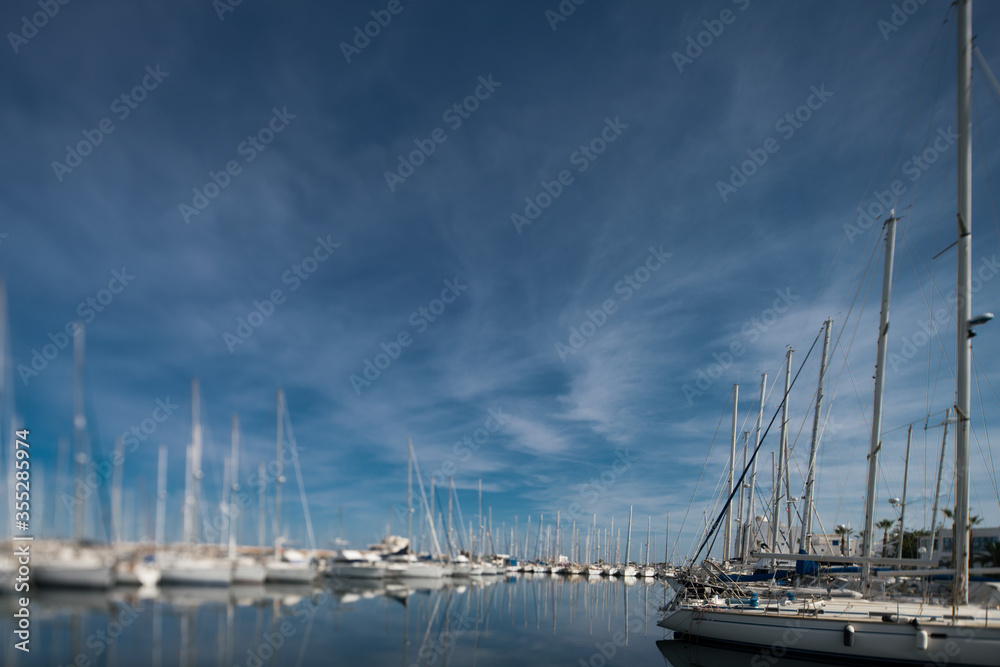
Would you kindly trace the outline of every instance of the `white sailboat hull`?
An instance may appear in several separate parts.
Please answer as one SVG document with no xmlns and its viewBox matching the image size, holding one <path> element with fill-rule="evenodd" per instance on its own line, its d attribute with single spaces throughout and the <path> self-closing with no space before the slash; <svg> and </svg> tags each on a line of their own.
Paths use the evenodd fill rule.
<svg viewBox="0 0 1000 667">
<path fill-rule="evenodd" d="M 273 561 L 265 564 L 266 572 L 266 581 L 276 583 L 310 583 L 315 576 L 315 572 L 309 563 L 277 562 Z"/>
<path fill-rule="evenodd" d="M 259 584 L 264 582 L 266 578 L 267 572 L 263 564 L 249 559 L 247 560 L 238 560 L 233 563 L 232 583 L 237 584 Z"/>
<path fill-rule="evenodd" d="M 744 610 L 685 606 L 668 613 L 658 624 L 682 635 L 708 641 L 772 650 L 776 656 L 786 653 L 845 660 L 844 665 L 856 660 L 883 661 L 889 664 L 938 664 L 938 660 L 946 660 L 950 667 L 996 665 L 1000 649 L 1000 627 L 968 624 L 953 625 L 931 621 L 929 615 L 918 627 L 906 622 L 883 622 L 879 615 L 871 616 L 866 605 L 858 605 L 857 611 L 819 616 L 802 616 L 791 610 L 784 614 L 748 609 Z"/>
<path fill-rule="evenodd" d="M 356 564 L 348 563 L 336 563 L 330 566 L 329 572 L 330 576 L 346 578 L 375 579 L 380 579 L 386 577 L 387 565 L 383 563 L 360 563 Z"/>
<path fill-rule="evenodd" d="M 161 567 L 161 576 L 160 581 L 161 585 L 214 586 L 228 586 L 232 580 L 232 568 L 230 563 L 227 559 L 199 558 L 181 558 L 164 563 Z"/>
<path fill-rule="evenodd" d="M 445 568 L 439 564 L 429 563 L 414 562 L 412 563 L 393 563 L 388 566 L 387 573 L 390 576 L 405 578 L 442 578 L 445 574 Z"/>
</svg>

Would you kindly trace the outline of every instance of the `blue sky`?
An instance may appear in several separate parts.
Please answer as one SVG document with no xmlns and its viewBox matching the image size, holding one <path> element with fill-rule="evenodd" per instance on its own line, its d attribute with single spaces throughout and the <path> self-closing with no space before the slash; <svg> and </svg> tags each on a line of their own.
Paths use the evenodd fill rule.
<svg viewBox="0 0 1000 667">
<path fill-rule="evenodd" d="M 86 401 L 95 456 L 109 456 L 115 436 L 143 423 L 166 398 L 180 406 L 124 459 L 128 516 L 151 517 L 158 444 L 169 446 L 169 536 L 179 538 L 185 447 L 190 438 L 190 379 L 200 378 L 206 440 L 204 497 L 218 503 L 233 411 L 243 430 L 241 481 L 274 455 L 276 389 L 286 394 L 318 541 L 335 538 L 342 506 L 345 538 L 363 544 L 382 535 L 394 504 L 405 503 L 407 437 L 412 437 L 426 485 L 435 471 L 453 474 L 466 523 L 475 512 L 478 478 L 496 526 L 570 515 L 618 528 L 633 504 L 639 527 L 652 514 L 660 547 L 667 513 L 682 556 L 712 500 L 727 458 L 730 387 L 741 382 L 740 421 L 752 425 L 760 373 L 782 382 L 784 349 L 794 346 L 796 369 L 828 315 L 843 332 L 832 362 L 817 494 L 824 526 L 862 523 L 881 259 L 869 266 L 881 224 L 858 224 L 857 207 L 869 208 L 887 188 L 902 214 L 889 351 L 901 355 L 889 374 L 878 516 L 894 518 L 886 499 L 900 495 L 906 423 L 915 422 L 907 525 L 927 522 L 943 411 L 952 404 L 954 325 L 920 338 L 921 325 L 953 288 L 954 250 L 931 261 L 954 237 L 954 23 L 946 2 L 915 3 L 896 16 L 891 2 L 582 3 L 559 2 L 446 3 L 68 2 L 36 31 L 25 27 L 40 4 L 18 0 L 0 9 L 6 39 L 2 110 L 7 137 L 0 181 L 0 261 L 7 283 L 13 364 L 7 369 L 18 415 L 31 431 L 49 518 L 53 513 L 58 438 L 72 432 L 72 356 L 69 346 L 32 375 L 32 357 L 79 316 L 87 321 Z M 997 174 L 997 101 L 977 73 L 973 258 L 985 275 L 972 310 L 996 310 L 995 258 L 1000 234 L 986 173 Z M 1000 518 L 987 426 L 997 416 L 997 332 L 986 326 L 976 340 L 977 380 L 972 507 L 994 525 Z M 816 348 L 791 395 L 792 487 L 802 486 L 819 352 Z M 1000 71 L 1000 12 L 989 2 L 975 8 L 975 32 L 987 62 Z M 284 518 L 293 541 L 305 540 L 295 477 L 289 473 Z M 759 470 L 764 494 L 770 485 L 771 435 Z M 255 511 L 241 519 L 241 533 L 255 542 Z M 765 404 L 767 420 L 781 401 L 778 388 Z"/>
</svg>

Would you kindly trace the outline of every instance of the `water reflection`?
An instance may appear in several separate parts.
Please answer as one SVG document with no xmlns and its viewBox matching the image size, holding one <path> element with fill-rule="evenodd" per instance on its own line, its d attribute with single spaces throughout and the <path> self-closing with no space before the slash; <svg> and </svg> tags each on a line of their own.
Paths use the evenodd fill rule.
<svg viewBox="0 0 1000 667">
<path fill-rule="evenodd" d="M 31 653 L 14 650 L 12 615 L 17 606 L 12 596 L 0 596 L 0 661 L 4 666 L 73 665 L 84 667 L 148 665 L 221 666 L 330 665 L 509 665 L 513 659 L 530 664 L 571 665 L 664 664 L 655 642 L 669 635 L 655 625 L 666 592 L 661 582 L 531 574 L 512 578 L 500 577 L 453 579 L 327 579 L 319 585 L 261 585 L 212 588 L 115 589 L 108 591 L 31 591 Z"/>
</svg>

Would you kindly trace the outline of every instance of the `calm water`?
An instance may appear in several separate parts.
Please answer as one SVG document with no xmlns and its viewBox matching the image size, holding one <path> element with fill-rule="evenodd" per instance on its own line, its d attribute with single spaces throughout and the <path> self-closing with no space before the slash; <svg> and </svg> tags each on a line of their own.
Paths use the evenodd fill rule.
<svg viewBox="0 0 1000 667">
<path fill-rule="evenodd" d="M 0 622 L 3 665 L 78 665 L 82 666 L 183 665 L 211 666 L 314 665 L 498 665 L 525 664 L 566 665 L 665 665 L 655 641 L 668 635 L 655 625 L 664 594 L 663 583 L 525 575 L 516 578 L 492 577 L 478 581 L 386 582 L 328 581 L 322 586 L 247 587 L 226 590 L 165 588 L 146 596 L 131 588 L 109 592 L 33 591 L 30 654 L 13 649 L 12 597 L 0 597 L 4 609 Z"/>
<path fill-rule="evenodd" d="M 14 666 L 231 666 L 249 667 L 310 665 L 420 666 L 578 665 L 725 666 L 754 664 L 754 655 L 668 641 L 670 633 L 656 626 L 665 593 L 664 583 L 521 574 L 515 578 L 397 582 L 326 581 L 322 586 L 266 586 L 214 590 L 166 588 L 143 595 L 136 589 L 119 589 L 111 592 L 33 591 L 31 610 L 31 653 L 13 649 L 13 597 L 1 595 L 0 664 Z M 795 665 L 769 657 L 766 665 Z"/>
</svg>

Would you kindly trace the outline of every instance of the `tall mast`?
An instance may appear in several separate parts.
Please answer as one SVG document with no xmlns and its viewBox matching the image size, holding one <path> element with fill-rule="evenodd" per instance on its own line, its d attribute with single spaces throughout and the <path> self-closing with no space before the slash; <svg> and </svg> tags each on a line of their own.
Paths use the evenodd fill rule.
<svg viewBox="0 0 1000 667">
<path fill-rule="evenodd" d="M 607 553 L 610 562 L 611 550 L 611 541 L 614 535 L 614 516 L 612 516 L 610 529 L 607 540 Z M 614 564 L 617 564 L 617 559 L 618 555 L 616 550 L 614 558 Z"/>
<path fill-rule="evenodd" d="M 763 407 L 766 391 L 767 374 L 763 373 L 761 381 L 761 387 L 757 418 L 754 455 L 752 456 L 750 482 L 748 493 L 746 524 L 744 530 L 744 558 L 748 558 L 754 547 L 753 541 L 755 532 L 754 527 L 755 517 L 754 508 L 755 504 L 754 500 L 757 464 L 756 451 L 760 444 L 763 418 Z"/>
<path fill-rule="evenodd" d="M 529 549 L 529 542 L 531 525 L 531 516 L 529 512 L 527 525 L 526 529 L 525 542 L 524 550 L 522 558 L 526 561 L 528 559 Z"/>
<path fill-rule="evenodd" d="M 793 350 L 789 348 L 786 352 L 785 371 L 785 382 L 782 409 L 782 419 L 780 431 L 777 467 L 773 492 L 772 524 L 771 529 L 771 549 L 777 553 L 780 523 L 781 485 L 787 463 L 788 429 L 788 409 L 791 375 L 791 359 Z M 788 532 L 791 528 L 791 522 L 789 518 Z"/>
<path fill-rule="evenodd" d="M 958 255 L 957 297 L 956 415 L 957 423 L 956 448 L 956 506 L 955 511 L 956 543 L 953 551 L 956 570 L 953 594 L 953 604 L 968 603 L 969 503 L 969 443 L 971 396 L 971 317 L 971 234 L 972 230 L 971 209 L 972 195 L 971 172 L 971 118 L 970 114 L 971 82 L 972 15 L 971 0 L 960 0 L 958 12 L 958 56 L 957 73 L 958 159 L 957 193 Z"/>
<path fill-rule="evenodd" d="M 192 517 L 191 521 L 192 535 L 192 541 L 199 541 L 201 533 L 199 509 L 202 473 L 201 465 L 202 453 L 202 431 L 200 421 L 200 384 L 196 377 L 192 382 L 192 448 L 191 452 L 192 478 Z"/>
<path fill-rule="evenodd" d="M 277 415 L 276 438 L 276 468 L 275 491 L 275 531 L 274 554 L 276 559 L 280 558 L 281 524 L 281 486 L 283 481 L 282 472 L 283 419 L 283 413 L 284 403 L 283 390 L 279 388 L 277 391 Z"/>
<path fill-rule="evenodd" d="M 664 566 L 666 567 L 669 561 L 669 512 L 668 510 L 666 521 L 665 544 L 665 553 Z"/>
<path fill-rule="evenodd" d="M 122 506 L 122 471 L 124 458 L 123 447 L 123 439 L 119 436 L 115 442 L 115 461 L 117 462 L 113 469 L 112 492 L 112 517 L 113 537 L 115 544 L 115 548 L 122 540 L 122 521 L 123 517 Z"/>
<path fill-rule="evenodd" d="M 630 504 L 630 510 L 628 527 L 627 532 L 626 544 L 625 565 L 627 566 L 630 562 L 630 548 L 631 532 L 632 522 L 633 508 Z"/>
<path fill-rule="evenodd" d="M 266 486 L 265 469 L 265 464 L 260 461 L 258 469 L 258 478 L 261 482 L 258 488 L 258 546 L 263 547 L 265 543 L 266 524 L 265 523 L 265 490 Z"/>
<path fill-rule="evenodd" d="M 885 252 L 880 318 L 873 402 L 873 410 L 867 483 L 866 508 L 862 556 L 865 560 L 862 564 L 863 591 L 869 597 L 872 589 L 871 564 L 872 549 L 874 535 L 875 499 L 879 451 L 881 447 L 881 437 L 885 366 L 886 361 L 890 303 L 894 260 L 894 248 L 897 219 L 892 211 L 886 221 Z"/>
<path fill-rule="evenodd" d="M 950 409 L 946 411 L 945 419 L 943 423 L 943 432 L 940 459 L 937 474 L 936 488 L 932 510 L 931 534 L 930 547 L 928 551 L 928 560 L 932 560 L 936 546 L 937 526 L 937 516 L 940 493 L 940 487 L 945 455 L 948 432 L 948 426 L 950 422 Z"/>
<path fill-rule="evenodd" d="M 155 538 L 156 546 L 159 547 L 163 545 L 165 537 L 166 503 L 167 497 L 167 450 L 166 446 L 161 444 L 159 448 L 157 480 L 157 502 L 156 517 Z"/>
<path fill-rule="evenodd" d="M 410 444 L 410 440 L 408 437 L 408 459 L 407 482 L 407 537 L 408 543 L 407 552 L 410 553 L 413 551 L 412 537 L 412 518 L 413 514 L 412 495 L 412 468 L 413 464 L 412 457 L 412 448 Z"/>
<path fill-rule="evenodd" d="M 559 538 L 560 520 L 560 512 L 561 511 L 557 510 L 557 518 L 554 535 L 553 550 L 553 562 L 556 563 L 558 562 L 559 552 L 559 546 L 558 542 Z"/>
<path fill-rule="evenodd" d="M 452 546 L 453 542 L 452 535 L 453 537 L 452 522 L 452 507 L 454 490 L 453 477 L 449 475 L 448 513 L 448 523 L 447 530 L 449 549 L 449 555 L 453 558 L 455 557 L 454 550 Z"/>
<path fill-rule="evenodd" d="M 823 390 L 831 331 L 832 320 L 828 319 L 824 324 L 824 339 L 821 358 L 811 439 L 802 521 L 802 533 L 800 537 L 800 553 L 809 553 L 811 549 L 812 535 L 812 522 L 814 495 L 815 469 L 819 439 L 820 422 L 823 394 Z"/>
<path fill-rule="evenodd" d="M 648 515 L 647 530 L 646 551 L 645 560 L 645 564 L 648 568 L 649 562 L 650 545 L 651 523 L 651 515 Z"/>
<path fill-rule="evenodd" d="M 728 478 L 729 486 L 729 497 L 732 499 L 735 486 L 735 464 L 737 429 L 739 384 L 733 384 L 733 410 Z M 728 561 L 730 557 L 731 534 L 732 520 L 732 504 L 731 499 L 726 508 L 726 517 L 724 531 L 724 537 L 722 558 L 723 562 Z"/>
<path fill-rule="evenodd" d="M 84 359 L 85 331 L 82 322 L 77 322 L 74 329 L 74 376 L 73 395 L 74 415 L 73 422 L 75 447 L 76 453 L 74 457 L 76 474 L 73 476 L 78 480 L 82 478 L 82 469 L 86 464 L 88 459 L 86 451 L 86 419 L 84 413 L 82 379 Z M 75 504 L 74 525 L 74 538 L 79 541 L 83 540 L 85 498 Z M 8 493 L 13 494 L 12 488 Z"/>
<path fill-rule="evenodd" d="M 237 538 L 237 532 L 235 522 L 235 496 L 239 490 L 239 422 L 238 415 L 234 413 L 232 417 L 231 441 L 230 486 L 229 521 L 229 558 L 234 558 L 236 554 Z"/>
<path fill-rule="evenodd" d="M 903 542 L 905 523 L 906 491 L 907 491 L 908 469 L 912 431 L 912 424 L 908 427 L 906 453 L 904 463 L 904 474 L 902 495 L 898 546 L 896 553 L 897 558 L 903 558 Z"/>
</svg>

